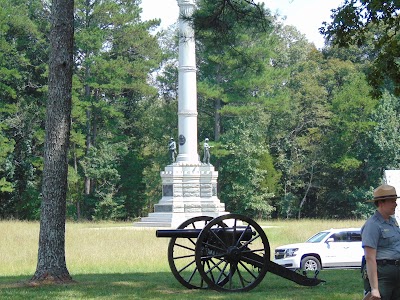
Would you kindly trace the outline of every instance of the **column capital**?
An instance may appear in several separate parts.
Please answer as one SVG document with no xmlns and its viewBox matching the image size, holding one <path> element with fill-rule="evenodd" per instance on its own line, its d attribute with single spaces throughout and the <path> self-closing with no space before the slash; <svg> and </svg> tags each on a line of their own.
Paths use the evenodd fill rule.
<svg viewBox="0 0 400 300">
<path fill-rule="evenodd" d="M 195 0 L 177 0 L 178 4 L 178 6 L 185 5 L 195 5 Z"/>
</svg>

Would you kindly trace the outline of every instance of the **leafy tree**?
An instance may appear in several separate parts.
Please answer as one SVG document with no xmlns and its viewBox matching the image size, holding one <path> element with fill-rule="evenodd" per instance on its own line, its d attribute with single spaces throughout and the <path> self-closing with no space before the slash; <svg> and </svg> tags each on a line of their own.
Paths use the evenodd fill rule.
<svg viewBox="0 0 400 300">
<path fill-rule="evenodd" d="M 126 217 L 123 208 L 123 199 L 119 198 L 119 202 L 116 198 L 118 192 L 120 179 L 121 177 L 118 170 L 118 166 L 122 157 L 127 150 L 124 143 L 120 144 L 109 144 L 105 142 L 95 146 L 91 146 L 88 156 L 84 159 L 82 163 L 85 173 L 85 175 L 96 181 L 96 187 L 94 196 L 98 199 L 89 209 L 92 213 L 91 217 L 95 219 L 121 219 Z"/>
<path fill-rule="evenodd" d="M 318 177 L 323 159 L 321 155 L 321 144 L 330 114 L 327 108 L 327 91 L 320 83 L 322 79 L 322 71 L 319 67 L 323 61 L 322 56 L 305 45 L 304 50 L 309 49 L 308 55 L 292 64 L 285 84 L 287 95 L 269 101 L 274 116 L 269 128 L 268 134 L 272 152 L 276 158 L 276 166 L 282 173 L 282 186 L 277 203 L 280 215 L 287 217 L 301 216 L 301 212 L 307 200 L 314 198 L 318 184 Z"/>
<path fill-rule="evenodd" d="M 90 218 L 93 214 L 93 209 L 107 197 L 108 201 L 112 201 L 111 193 L 125 207 L 133 207 L 132 202 L 141 200 L 131 198 L 141 194 L 142 186 L 138 184 L 135 192 L 126 187 L 121 187 L 113 191 L 104 194 L 101 190 L 102 182 L 101 176 L 90 177 L 93 173 L 89 172 L 84 163 L 85 160 L 109 161 L 107 150 L 103 146 L 107 144 L 110 148 L 127 149 L 127 153 L 118 153 L 119 157 L 126 155 L 125 159 L 141 160 L 142 155 L 140 150 L 144 136 L 141 120 L 142 116 L 141 102 L 157 97 L 157 90 L 148 83 L 149 74 L 158 67 L 161 60 L 160 52 L 156 37 L 149 34 L 150 29 L 159 25 L 159 21 L 141 22 L 139 1 L 92 1 L 78 1 L 76 13 L 76 79 L 74 83 L 73 140 L 74 144 L 71 155 L 77 174 L 85 178 L 84 189 L 85 197 L 80 204 L 83 216 Z M 142 178 L 143 169 L 120 158 L 119 165 L 112 166 L 114 171 L 123 173 L 130 178 Z M 121 181 L 128 185 L 127 178 L 123 178 L 118 175 Z M 129 170 L 121 168 L 122 165 L 129 166 Z M 129 217 L 126 212 L 118 215 Z M 92 146 L 97 150 L 91 151 Z M 113 185 L 117 184 L 114 179 Z"/>
<path fill-rule="evenodd" d="M 262 6 L 258 7 L 247 1 L 231 1 L 223 2 L 200 1 L 198 10 L 195 14 L 194 21 L 196 32 L 198 65 L 199 65 L 198 84 L 199 106 L 199 131 L 201 139 L 208 137 L 216 141 L 212 159 L 218 159 L 212 163 L 218 168 L 220 176 L 219 182 L 220 198 L 224 201 L 229 210 L 245 213 L 258 217 L 271 215 L 272 209 L 268 200 L 274 192 L 268 180 L 274 181 L 276 172 L 273 167 L 267 146 L 261 134 L 265 129 L 262 125 L 267 126 L 268 115 L 262 104 L 267 97 L 271 97 L 272 86 L 277 82 L 275 70 L 270 63 L 277 37 L 273 33 L 274 28 L 273 19 L 269 11 Z M 257 126 L 261 133 L 254 141 L 259 146 L 249 145 L 248 126 Z M 257 19 L 264 28 L 253 26 Z M 242 124 L 245 128 L 239 129 L 237 124 Z M 262 196 L 259 191 L 266 192 Z M 235 154 L 229 155 L 232 150 Z M 247 181 L 242 178 L 247 176 Z"/>
<path fill-rule="evenodd" d="M 352 0 L 346 0 L 342 6 L 332 11 L 332 17 L 333 21 L 330 24 L 326 23 L 320 30 L 329 41 L 340 46 L 347 46 L 352 45 L 363 46 L 369 43 L 374 44 L 377 55 L 369 72 L 369 80 L 376 89 L 375 94 L 381 94 L 382 90 L 381 87 L 385 85 L 387 86 L 389 81 L 395 94 L 399 95 L 400 91 L 400 71 L 398 58 L 400 55 L 400 44 L 399 34 L 400 24 L 398 14 L 400 7 L 399 1 L 366 0 L 362 1 Z"/>
<path fill-rule="evenodd" d="M 370 97 L 370 89 L 363 74 L 353 72 L 348 74 L 345 83 L 341 88 L 336 90 L 332 99 L 332 118 L 327 132 L 324 153 L 329 167 L 324 171 L 325 177 L 324 181 L 325 191 L 325 205 L 331 216 L 352 217 L 349 213 L 355 210 L 356 204 L 360 199 L 354 196 L 354 189 L 363 187 L 364 191 L 368 191 L 370 187 L 375 181 L 377 177 L 376 171 L 369 161 L 372 152 L 370 133 L 376 124 L 372 121 L 372 116 L 378 101 Z M 357 191 L 357 197 L 360 191 Z"/>
<path fill-rule="evenodd" d="M 238 27 L 251 28 L 257 31 L 262 32 L 268 31 L 271 25 L 271 18 L 268 10 L 266 10 L 263 3 L 256 3 L 252 0 L 201 0 L 197 2 L 199 9 L 194 12 L 193 19 L 193 23 L 197 37 L 201 37 L 202 34 L 208 35 L 219 47 L 230 44 L 235 44 L 236 36 L 235 31 Z"/>
<path fill-rule="evenodd" d="M 393 96 L 386 91 L 380 100 L 379 104 L 373 114 L 372 119 L 376 124 L 370 134 L 370 137 L 374 144 L 378 147 L 379 151 L 376 152 L 375 161 L 376 159 L 377 168 L 381 168 L 378 172 L 382 174 L 384 169 L 398 169 L 400 162 L 400 154 L 399 149 L 400 141 L 399 130 L 400 132 L 399 121 L 398 123 L 400 110 L 398 97 Z"/>
<path fill-rule="evenodd" d="M 44 87 L 46 83 L 46 77 L 42 75 L 46 72 L 47 50 L 44 35 L 48 30 L 48 23 L 47 12 L 43 8 L 41 1 L 32 1 L 28 4 L 24 1 L 1 1 L 0 36 L 0 73 L 2 80 L 0 84 L 0 117 L 1 121 L 0 140 L 6 143 L 0 150 L 0 177 L 2 197 L 0 208 L 0 216 L 26 219 L 37 218 L 40 204 L 38 198 L 42 165 L 42 151 L 43 135 L 42 122 L 44 114 Z"/>
<path fill-rule="evenodd" d="M 225 150 L 225 155 L 221 157 L 219 184 L 223 187 L 221 190 L 221 200 L 226 203 L 227 210 L 249 215 L 254 217 L 261 218 L 269 217 L 273 209 L 270 200 L 274 194 L 270 191 L 271 186 L 268 183 L 267 176 L 273 177 L 276 176 L 274 168 L 266 163 L 260 167 L 260 161 L 266 161 L 270 158 L 268 151 L 264 144 L 264 129 L 268 120 L 268 116 L 264 115 L 261 119 L 259 114 L 254 114 L 246 117 L 239 115 L 233 115 L 227 120 L 225 120 L 227 130 L 221 138 L 221 148 Z M 254 111 L 261 107 L 253 107 Z"/>
<path fill-rule="evenodd" d="M 265 82 L 262 75 L 269 63 L 268 58 L 271 54 L 269 50 L 273 41 L 271 34 L 273 28 L 273 19 L 269 11 L 262 6 L 257 6 L 251 1 L 209 1 L 205 0 L 199 2 L 199 8 L 194 15 L 194 24 L 196 31 L 197 49 L 200 73 L 199 78 L 199 107 L 205 114 L 214 118 L 213 131 L 203 133 L 209 137 L 213 132 L 214 140 L 218 141 L 222 132 L 220 110 L 226 103 L 244 100 L 242 103 L 246 102 L 248 97 L 254 96 Z M 257 20 L 262 28 L 253 26 Z M 200 123 L 204 121 L 200 119 Z"/>
</svg>

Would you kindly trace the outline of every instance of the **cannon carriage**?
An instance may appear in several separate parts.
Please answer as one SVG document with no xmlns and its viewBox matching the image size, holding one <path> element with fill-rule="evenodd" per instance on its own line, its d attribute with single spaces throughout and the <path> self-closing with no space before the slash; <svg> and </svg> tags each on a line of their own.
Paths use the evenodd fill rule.
<svg viewBox="0 0 400 300">
<path fill-rule="evenodd" d="M 242 215 L 234 214 L 228 214 L 216 218 L 201 216 L 187 220 L 174 230 L 156 230 L 156 237 L 166 237 L 170 238 L 168 249 L 168 260 L 170 268 L 175 278 L 184 286 L 191 289 L 208 288 L 219 291 L 237 292 L 248 291 L 256 287 L 263 279 L 268 271 L 304 286 L 315 286 L 324 281 L 317 278 L 318 272 L 312 277 L 288 269 L 275 263 L 270 260 L 270 247 L 268 239 L 263 229 L 252 219 Z"/>
</svg>

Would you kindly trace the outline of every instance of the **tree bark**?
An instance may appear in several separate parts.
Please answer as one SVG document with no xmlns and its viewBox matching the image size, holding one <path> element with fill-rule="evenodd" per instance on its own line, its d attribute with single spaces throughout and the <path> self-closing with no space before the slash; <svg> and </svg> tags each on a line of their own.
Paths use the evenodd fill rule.
<svg viewBox="0 0 400 300">
<path fill-rule="evenodd" d="M 222 101 L 219 99 L 215 99 L 214 106 L 214 139 L 217 143 L 220 139 L 221 131 L 221 118 L 220 111 L 222 107 Z"/>
<path fill-rule="evenodd" d="M 49 60 L 48 99 L 46 115 L 46 133 L 44 149 L 44 162 L 40 226 L 37 270 L 31 280 L 31 284 L 50 283 L 63 283 L 73 281 L 66 266 L 65 253 L 65 224 L 68 164 L 67 157 L 69 142 L 71 114 L 73 47 L 73 37 L 74 33 L 73 20 L 74 0 L 53 0 L 51 11 L 50 54 Z"/>
<path fill-rule="evenodd" d="M 88 156 L 90 148 L 91 148 L 92 144 L 92 140 L 91 135 L 92 133 L 91 128 L 91 124 L 92 114 L 91 112 L 92 108 L 88 107 L 86 110 L 86 115 L 87 119 L 86 124 L 86 156 Z M 84 194 L 85 196 L 89 196 L 91 192 L 91 179 L 87 176 L 85 174 L 84 189 Z M 91 91 L 90 87 L 87 83 L 85 86 L 85 96 L 88 100 L 90 97 Z M 90 68 L 91 67 L 87 66 L 85 72 L 85 78 L 88 79 L 90 75 Z"/>
<path fill-rule="evenodd" d="M 308 183 L 306 191 L 301 202 L 299 206 L 298 217 L 298 219 L 301 219 L 301 212 L 303 205 L 304 205 L 307 198 L 308 193 L 312 185 L 312 183 L 314 172 L 314 165 L 312 165 L 311 170 L 310 178 Z"/>
</svg>

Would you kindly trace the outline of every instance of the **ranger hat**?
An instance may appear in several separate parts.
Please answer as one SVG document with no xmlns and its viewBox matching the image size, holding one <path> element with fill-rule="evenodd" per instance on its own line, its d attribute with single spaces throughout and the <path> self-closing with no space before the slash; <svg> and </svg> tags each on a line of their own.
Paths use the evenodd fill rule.
<svg viewBox="0 0 400 300">
<path fill-rule="evenodd" d="M 374 192 L 374 199 L 370 200 L 367 200 L 367 202 L 374 202 L 376 201 L 390 199 L 399 198 L 397 195 L 396 190 L 394 187 L 386 184 L 383 184 L 375 189 Z"/>
</svg>

